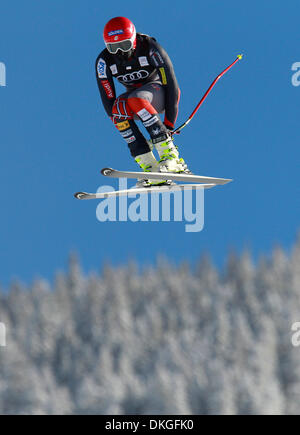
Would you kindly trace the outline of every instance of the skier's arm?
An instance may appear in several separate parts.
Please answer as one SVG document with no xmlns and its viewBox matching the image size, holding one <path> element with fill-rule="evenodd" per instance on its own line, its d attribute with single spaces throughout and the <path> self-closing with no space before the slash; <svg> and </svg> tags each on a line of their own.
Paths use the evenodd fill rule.
<svg viewBox="0 0 300 435">
<path fill-rule="evenodd" d="M 112 117 L 112 108 L 114 104 L 116 97 L 115 88 L 111 71 L 103 57 L 98 57 L 96 64 L 96 76 L 99 89 L 103 105 L 109 117 Z"/>
<path fill-rule="evenodd" d="M 173 129 L 175 125 L 178 114 L 178 108 L 180 96 L 180 91 L 175 74 L 173 65 L 168 55 L 164 49 L 155 41 L 151 39 L 150 48 L 150 54 L 152 65 L 156 67 L 159 72 L 161 79 L 163 85 L 165 89 L 166 98 L 165 107 L 165 118 L 164 123 L 168 128 Z"/>
</svg>

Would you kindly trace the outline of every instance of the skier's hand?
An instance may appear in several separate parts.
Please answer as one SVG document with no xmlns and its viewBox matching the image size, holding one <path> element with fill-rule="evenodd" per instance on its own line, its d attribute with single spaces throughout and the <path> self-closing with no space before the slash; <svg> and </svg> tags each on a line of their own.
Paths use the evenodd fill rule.
<svg viewBox="0 0 300 435">
<path fill-rule="evenodd" d="M 166 128 L 168 133 L 171 135 L 173 134 L 173 128 L 172 128 L 169 126 L 165 124 L 164 125 Z"/>
<path fill-rule="evenodd" d="M 171 128 L 165 124 L 164 124 L 167 130 L 171 137 L 172 136 L 175 134 L 180 134 L 180 131 L 179 131 L 175 133 L 174 134 L 174 130 L 175 129 Z"/>
</svg>

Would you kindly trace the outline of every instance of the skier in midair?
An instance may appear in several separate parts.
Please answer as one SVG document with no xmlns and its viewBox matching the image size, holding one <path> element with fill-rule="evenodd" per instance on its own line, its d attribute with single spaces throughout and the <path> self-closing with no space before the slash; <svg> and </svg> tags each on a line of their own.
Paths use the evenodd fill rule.
<svg viewBox="0 0 300 435">
<path fill-rule="evenodd" d="M 158 44 L 154 38 L 137 32 L 133 23 L 125 17 L 115 17 L 107 23 L 104 30 L 104 39 L 106 47 L 99 55 L 96 62 L 96 73 L 98 85 L 104 108 L 124 139 L 128 144 L 131 154 L 142 170 L 146 172 L 155 172 L 190 173 L 183 159 L 179 157 L 179 152 L 173 142 L 171 134 L 174 128 L 177 117 L 180 92 L 171 60 L 165 50 Z M 126 87 L 126 92 L 117 98 L 114 83 L 114 78 Z M 141 120 L 144 126 L 150 135 L 151 141 L 147 141 L 137 125 L 136 120 Z M 167 183 L 166 179 L 160 180 L 142 180 L 142 186 L 148 186 Z M 152 150 L 154 146 L 159 156 L 159 162 L 155 157 Z M 160 117 L 160 113 L 164 113 L 164 123 Z"/>
</svg>

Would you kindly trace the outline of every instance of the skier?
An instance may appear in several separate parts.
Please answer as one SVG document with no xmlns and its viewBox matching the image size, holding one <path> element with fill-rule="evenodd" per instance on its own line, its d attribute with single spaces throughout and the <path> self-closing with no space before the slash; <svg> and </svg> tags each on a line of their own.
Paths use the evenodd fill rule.
<svg viewBox="0 0 300 435">
<path fill-rule="evenodd" d="M 191 174 L 173 142 L 171 134 L 174 128 L 177 117 L 180 92 L 171 61 L 165 50 L 158 44 L 154 38 L 137 32 L 133 23 L 125 17 L 115 17 L 107 23 L 104 30 L 104 40 L 107 47 L 99 55 L 96 62 L 96 76 L 103 105 L 107 113 L 129 146 L 131 154 L 142 170 L 146 172 L 166 172 Z M 146 180 L 139 183 L 143 186 L 170 184 L 166 179 L 158 180 Z M 126 92 L 118 97 L 116 95 L 113 77 L 126 87 Z M 137 125 L 135 120 L 141 120 L 144 126 L 150 135 L 151 141 L 147 141 Z M 152 150 L 155 146 L 159 156 L 159 161 L 157 161 Z M 160 118 L 160 113 L 165 113 L 163 123 Z"/>
</svg>

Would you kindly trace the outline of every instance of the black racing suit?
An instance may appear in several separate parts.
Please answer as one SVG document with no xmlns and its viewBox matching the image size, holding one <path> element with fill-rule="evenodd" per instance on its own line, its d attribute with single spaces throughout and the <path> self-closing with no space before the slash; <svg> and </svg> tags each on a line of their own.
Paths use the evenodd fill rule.
<svg viewBox="0 0 300 435">
<path fill-rule="evenodd" d="M 122 135 L 127 142 L 134 157 L 149 151 L 149 145 L 133 119 L 141 119 L 151 138 L 154 143 L 168 138 L 168 131 L 174 129 L 178 113 L 178 107 L 180 96 L 180 92 L 171 60 L 165 50 L 152 37 L 137 33 L 137 44 L 133 54 L 129 59 L 119 54 L 113 55 L 105 48 L 99 55 L 96 62 L 96 76 L 103 105 L 109 117 L 111 117 Z M 126 93 L 117 98 L 114 83 L 114 78 L 126 87 Z M 163 100 L 163 107 L 155 107 L 154 101 Z M 164 125 L 157 113 L 165 112 Z"/>
</svg>

